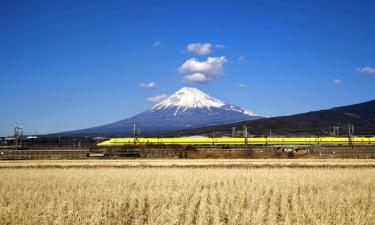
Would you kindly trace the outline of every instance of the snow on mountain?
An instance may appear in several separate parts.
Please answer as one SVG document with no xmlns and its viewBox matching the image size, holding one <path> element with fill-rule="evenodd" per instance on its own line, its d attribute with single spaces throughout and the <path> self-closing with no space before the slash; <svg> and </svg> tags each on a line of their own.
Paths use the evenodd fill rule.
<svg viewBox="0 0 375 225">
<path fill-rule="evenodd" d="M 151 110 L 156 110 L 165 109 L 173 107 L 177 107 L 183 111 L 185 111 L 190 108 L 205 108 L 216 107 L 218 108 L 226 104 L 225 103 L 206 94 L 195 88 L 184 87 L 163 101 L 151 108 Z"/>
<path fill-rule="evenodd" d="M 217 99 L 210 96 L 195 88 L 184 87 L 163 101 L 159 103 L 152 107 L 149 111 L 153 111 L 165 109 L 176 108 L 174 115 L 176 115 L 180 112 L 184 112 L 189 109 L 196 108 L 206 108 L 209 110 L 212 108 L 223 108 L 221 109 L 236 111 L 251 116 L 258 116 L 254 113 L 249 111 L 233 105 L 229 104 Z"/>
<path fill-rule="evenodd" d="M 147 110 L 130 118 L 102 126 L 70 132 L 67 134 L 90 134 L 113 135 L 124 135 L 131 134 L 134 123 L 139 128 L 143 134 L 157 134 L 162 132 L 166 132 L 178 130 L 189 129 L 214 125 L 218 125 L 257 119 L 263 118 L 252 112 L 231 104 L 226 103 L 218 99 L 212 97 L 195 88 L 184 87 L 164 100 Z"/>
</svg>

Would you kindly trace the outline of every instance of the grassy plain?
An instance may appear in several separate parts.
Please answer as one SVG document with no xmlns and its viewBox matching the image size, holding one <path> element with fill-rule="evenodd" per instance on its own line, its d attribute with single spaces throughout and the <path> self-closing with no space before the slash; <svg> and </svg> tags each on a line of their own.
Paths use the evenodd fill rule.
<svg viewBox="0 0 375 225">
<path fill-rule="evenodd" d="M 104 160 L 74 161 L 0 161 L 0 224 L 375 224 L 375 160 Z"/>
</svg>

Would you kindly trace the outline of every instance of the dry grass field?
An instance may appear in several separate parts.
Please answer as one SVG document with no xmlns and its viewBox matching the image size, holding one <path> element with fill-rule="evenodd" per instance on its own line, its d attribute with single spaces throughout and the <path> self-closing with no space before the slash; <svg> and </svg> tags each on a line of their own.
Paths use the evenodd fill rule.
<svg viewBox="0 0 375 225">
<path fill-rule="evenodd" d="M 193 160 L 124 160 L 106 161 L 94 160 L 78 161 L 0 161 L 0 224 L 216 224 L 375 224 L 375 160 Z"/>
</svg>

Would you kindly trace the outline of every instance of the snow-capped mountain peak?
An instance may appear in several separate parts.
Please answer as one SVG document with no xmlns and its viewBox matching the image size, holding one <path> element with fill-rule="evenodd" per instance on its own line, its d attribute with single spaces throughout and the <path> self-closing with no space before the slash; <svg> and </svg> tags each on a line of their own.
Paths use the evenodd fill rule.
<svg viewBox="0 0 375 225">
<path fill-rule="evenodd" d="M 189 109 L 194 109 L 205 108 L 209 110 L 212 108 L 219 108 L 227 110 L 239 112 L 251 116 L 256 116 L 256 114 L 247 110 L 246 110 L 234 105 L 228 104 L 220 100 L 210 96 L 204 93 L 196 88 L 187 87 L 183 87 L 183 88 L 173 94 L 166 99 L 152 107 L 149 111 L 155 111 L 165 109 L 177 108 L 176 109 L 174 114 L 176 115 L 180 112 L 183 112 Z"/>
<path fill-rule="evenodd" d="M 152 106 L 151 110 L 157 110 L 170 108 L 172 107 L 176 107 L 180 110 L 184 111 L 190 108 L 207 108 L 214 107 L 218 108 L 224 106 L 225 103 L 217 99 L 210 96 L 195 88 L 184 87 L 181 89 L 153 107 Z"/>
</svg>

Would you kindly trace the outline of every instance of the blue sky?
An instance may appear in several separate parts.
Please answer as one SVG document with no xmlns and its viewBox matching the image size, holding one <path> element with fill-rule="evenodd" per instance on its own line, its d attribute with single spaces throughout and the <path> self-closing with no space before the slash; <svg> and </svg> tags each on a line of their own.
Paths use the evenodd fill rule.
<svg viewBox="0 0 375 225">
<path fill-rule="evenodd" d="M 184 86 L 196 87 L 217 98 L 235 104 L 263 115 L 285 115 L 349 104 L 375 99 L 375 0 L 329 1 L 312 0 L 278 1 L 263 0 L 255 1 L 34 1 L 1 0 L 0 5 L 0 135 L 8 135 L 16 123 L 23 124 L 26 133 L 45 133 L 90 127 L 120 120 L 131 116 L 146 109 L 154 104 L 145 100 L 155 100 L 155 96 L 171 94 Z M 182 65 L 188 61 L 193 62 L 182 69 Z M 140 86 L 153 86 L 152 82 L 156 83 L 155 87 L 149 88 Z"/>
</svg>

